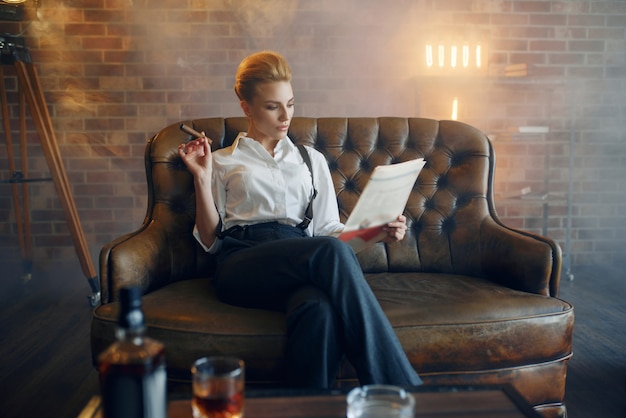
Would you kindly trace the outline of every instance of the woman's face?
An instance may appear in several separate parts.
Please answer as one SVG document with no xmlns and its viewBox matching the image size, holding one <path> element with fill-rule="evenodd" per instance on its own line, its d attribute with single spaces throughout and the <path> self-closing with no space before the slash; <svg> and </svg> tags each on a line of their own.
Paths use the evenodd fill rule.
<svg viewBox="0 0 626 418">
<path fill-rule="evenodd" d="M 294 113 L 294 100 L 292 87 L 290 82 L 286 81 L 268 82 L 258 84 L 256 88 L 256 93 L 251 102 L 243 101 L 241 104 L 244 112 L 250 121 L 250 125 L 248 136 L 258 141 L 271 140 L 279 140 L 285 138 L 292 118 Z"/>
</svg>

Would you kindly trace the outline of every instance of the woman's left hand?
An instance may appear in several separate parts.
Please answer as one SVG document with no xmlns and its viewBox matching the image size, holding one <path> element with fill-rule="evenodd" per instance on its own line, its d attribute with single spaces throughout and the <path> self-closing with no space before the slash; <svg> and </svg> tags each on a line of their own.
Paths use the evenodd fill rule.
<svg viewBox="0 0 626 418">
<path fill-rule="evenodd" d="M 392 243 L 400 241 L 404 238 L 407 230 L 406 217 L 403 215 L 399 215 L 396 221 L 390 222 L 382 229 L 387 232 L 387 235 L 382 241 L 386 243 Z"/>
</svg>

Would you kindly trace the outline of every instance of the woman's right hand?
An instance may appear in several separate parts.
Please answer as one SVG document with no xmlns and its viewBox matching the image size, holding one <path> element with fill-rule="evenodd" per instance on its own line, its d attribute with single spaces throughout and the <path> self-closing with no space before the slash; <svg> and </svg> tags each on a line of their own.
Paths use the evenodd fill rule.
<svg viewBox="0 0 626 418">
<path fill-rule="evenodd" d="M 187 167 L 194 177 L 204 176 L 202 175 L 210 175 L 212 170 L 212 161 L 211 150 L 208 138 L 203 136 L 184 144 L 179 145 L 178 150 L 179 155 Z"/>
<path fill-rule="evenodd" d="M 202 133 L 203 136 L 195 139 L 185 144 L 179 145 L 178 150 L 179 155 L 188 169 L 194 177 L 194 184 L 196 195 L 196 226 L 200 240 L 206 247 L 211 247 L 215 240 L 220 218 L 216 208 L 211 189 L 212 163 L 212 155 L 210 145 L 210 140 Z"/>
</svg>

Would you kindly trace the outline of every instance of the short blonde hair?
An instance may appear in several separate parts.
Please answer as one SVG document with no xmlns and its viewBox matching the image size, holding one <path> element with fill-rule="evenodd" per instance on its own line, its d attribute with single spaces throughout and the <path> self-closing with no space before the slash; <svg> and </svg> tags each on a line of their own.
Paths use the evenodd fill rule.
<svg viewBox="0 0 626 418">
<path fill-rule="evenodd" d="M 260 83 L 286 81 L 291 81 L 291 69 L 286 60 L 282 55 L 273 51 L 262 51 L 250 55 L 243 59 L 238 68 L 236 73 L 234 89 L 239 99 L 250 102 L 256 93 L 256 86 Z"/>
</svg>

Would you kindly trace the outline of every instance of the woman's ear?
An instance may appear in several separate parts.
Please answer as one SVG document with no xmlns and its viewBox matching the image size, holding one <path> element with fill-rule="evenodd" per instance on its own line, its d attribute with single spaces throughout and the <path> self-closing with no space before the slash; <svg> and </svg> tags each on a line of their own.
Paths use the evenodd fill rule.
<svg viewBox="0 0 626 418">
<path fill-rule="evenodd" d="M 247 102 L 243 100 L 241 100 L 240 103 L 240 105 L 246 117 L 250 117 L 251 115 L 250 107 L 249 106 Z"/>
</svg>

